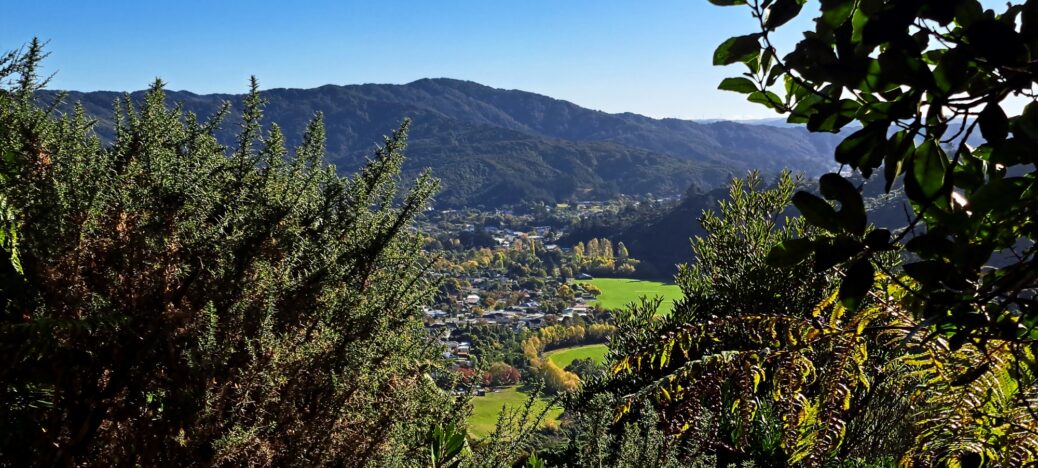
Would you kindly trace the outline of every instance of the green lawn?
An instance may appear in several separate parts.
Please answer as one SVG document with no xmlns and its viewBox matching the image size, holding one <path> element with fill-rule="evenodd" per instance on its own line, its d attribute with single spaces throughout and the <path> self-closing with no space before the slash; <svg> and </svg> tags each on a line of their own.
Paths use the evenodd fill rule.
<svg viewBox="0 0 1038 468">
<path fill-rule="evenodd" d="M 589 283 L 599 288 L 603 293 L 596 299 L 605 309 L 622 309 L 629 303 L 638 302 L 640 297 L 645 296 L 651 298 L 655 296 L 662 296 L 664 300 L 660 307 L 660 313 L 669 313 L 673 308 L 673 302 L 683 297 L 680 289 L 677 285 L 670 283 L 619 278 L 597 278 L 589 281 L 580 281 L 580 283 Z"/>
<path fill-rule="evenodd" d="M 605 357 L 608 351 L 606 344 L 594 344 L 590 345 L 580 346 L 555 350 L 545 353 L 546 357 L 560 367 L 564 369 L 575 360 L 579 359 L 590 358 L 600 364 L 605 362 Z"/>
<path fill-rule="evenodd" d="M 526 393 L 519 391 L 517 387 L 509 387 L 496 392 L 488 392 L 485 396 L 472 398 L 473 411 L 468 421 L 470 435 L 476 437 L 484 437 L 494 430 L 503 405 L 509 408 L 522 408 L 525 404 L 528 397 Z M 562 408 L 554 407 L 545 416 L 544 421 L 555 421 L 562 414 Z M 542 399 L 535 403 L 534 408 L 538 415 L 547 403 Z"/>
</svg>

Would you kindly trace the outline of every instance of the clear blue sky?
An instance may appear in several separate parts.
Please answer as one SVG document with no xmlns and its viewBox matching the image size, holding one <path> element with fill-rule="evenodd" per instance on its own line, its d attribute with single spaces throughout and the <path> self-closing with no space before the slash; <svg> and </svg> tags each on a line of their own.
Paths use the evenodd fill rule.
<svg viewBox="0 0 1038 468">
<path fill-rule="evenodd" d="M 287 2 L 223 0 L 163 2 L 143 1 L 68 1 L 31 0 L 8 2 L 0 19 L 0 50 L 14 49 L 36 35 L 49 42 L 48 72 L 56 72 L 51 88 L 82 90 L 137 90 L 159 76 L 171 87 L 202 93 L 244 91 L 249 75 L 257 74 L 263 88 L 285 87 L 306 88 L 325 84 L 405 83 L 424 77 L 447 77 L 471 80 L 496 87 L 532 91 L 608 112 L 635 112 L 656 117 L 705 118 L 755 118 L 775 116 L 769 110 L 745 102 L 740 95 L 715 90 L 719 80 L 742 71 L 711 66 L 714 47 L 729 36 L 752 32 L 753 23 L 745 7 L 716 7 L 703 0 L 400 0 Z M 792 24 L 791 35 L 811 24 L 804 19 Z"/>
</svg>

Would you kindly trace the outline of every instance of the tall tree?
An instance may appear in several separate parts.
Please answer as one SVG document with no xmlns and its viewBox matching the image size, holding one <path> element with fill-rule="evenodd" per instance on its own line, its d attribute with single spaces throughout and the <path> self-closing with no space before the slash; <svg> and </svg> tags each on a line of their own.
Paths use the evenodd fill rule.
<svg viewBox="0 0 1038 468">
<path fill-rule="evenodd" d="M 597 238 L 593 238 L 588 241 L 586 249 L 587 251 L 587 256 L 592 258 L 592 259 L 596 258 L 601 257 L 601 250 L 599 241 Z"/>
<path fill-rule="evenodd" d="M 622 241 L 617 243 L 617 255 L 618 259 L 622 262 L 626 262 L 629 257 L 629 251 L 625 245 Z"/>
</svg>

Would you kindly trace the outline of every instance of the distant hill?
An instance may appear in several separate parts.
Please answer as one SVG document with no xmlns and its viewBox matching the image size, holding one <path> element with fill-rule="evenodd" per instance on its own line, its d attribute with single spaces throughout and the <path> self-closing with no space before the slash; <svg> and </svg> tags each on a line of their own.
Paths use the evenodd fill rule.
<svg viewBox="0 0 1038 468">
<path fill-rule="evenodd" d="M 728 190 L 724 186 L 708 191 L 690 190 L 679 203 L 636 219 L 622 219 L 611 223 L 582 226 L 567 235 L 560 243 L 568 246 L 594 238 L 608 238 L 616 242 L 623 242 L 632 256 L 641 262 L 637 268 L 637 277 L 669 280 L 677 271 L 677 264 L 692 262 L 691 238 L 705 234 L 699 222 L 704 210 L 716 210 L 718 201 L 727 198 Z"/>
<path fill-rule="evenodd" d="M 814 175 L 830 170 L 836 136 L 811 134 L 802 129 L 728 122 L 703 123 L 674 119 L 655 119 L 635 114 L 608 114 L 529 92 L 497 89 L 466 81 L 446 79 L 423 79 L 404 85 L 371 84 L 343 86 L 328 85 L 312 89 L 273 89 L 262 92 L 268 102 L 264 120 L 280 124 L 291 144 L 296 144 L 308 120 L 317 112 L 324 112 L 327 129 L 329 159 L 345 172 L 358 168 L 374 147 L 406 117 L 414 119 L 405 174 L 412 175 L 427 167 L 444 182 L 437 204 L 442 207 L 473 206 L 494 207 L 524 201 L 558 201 L 605 198 L 618 194 L 679 194 L 692 185 L 708 190 L 722 185 L 731 177 L 755 168 L 769 174 L 788 167 Z M 68 102 L 82 102 L 88 113 L 98 119 L 98 132 L 111 138 L 113 102 L 122 92 L 70 92 Z M 180 91 L 168 93 L 168 99 L 201 116 L 211 115 L 225 100 L 240 111 L 243 95 L 218 94 L 201 95 Z M 236 115 L 224 124 L 218 136 L 230 143 L 238 122 Z M 135 92 L 131 96 L 138 101 L 143 93 Z"/>
<path fill-rule="evenodd" d="M 596 237 L 605 237 L 626 245 L 632 257 L 640 259 L 637 276 L 656 279 L 667 279 L 677 274 L 677 264 L 693 262 L 690 238 L 706 235 L 699 222 L 704 210 L 716 211 L 720 200 L 728 199 L 728 188 L 721 187 L 705 192 L 691 190 L 679 203 L 644 218 L 622 220 L 605 226 L 599 225 L 575 230 L 561 242 L 567 246 Z M 895 184 L 891 193 L 885 194 L 883 176 L 875 176 L 867 182 L 856 176 L 851 179 L 856 185 L 863 184 L 863 194 L 869 215 L 869 221 L 877 227 L 897 231 L 907 226 L 912 218 L 912 210 L 904 196 L 900 182 Z M 816 179 L 808 179 L 806 189 L 817 193 Z M 789 215 L 797 215 L 797 210 L 790 206 Z"/>
<path fill-rule="evenodd" d="M 744 119 L 736 120 L 712 119 L 705 119 L 695 120 L 696 122 L 703 123 L 712 123 L 730 121 L 743 124 L 754 125 L 762 125 L 787 128 L 792 127 L 798 127 L 803 125 L 801 124 L 791 124 L 787 122 L 787 118 L 781 117 L 777 117 L 773 118 Z"/>
</svg>

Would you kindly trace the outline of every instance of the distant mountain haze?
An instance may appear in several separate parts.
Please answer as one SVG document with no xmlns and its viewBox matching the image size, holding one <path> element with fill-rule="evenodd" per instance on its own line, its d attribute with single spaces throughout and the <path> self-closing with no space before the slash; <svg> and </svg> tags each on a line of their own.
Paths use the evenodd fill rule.
<svg viewBox="0 0 1038 468">
<path fill-rule="evenodd" d="M 327 131 L 329 160 L 345 173 L 357 169 L 386 134 L 396 129 L 405 117 L 413 120 L 404 175 L 411 176 L 428 167 L 444 183 L 436 207 L 480 206 L 495 207 L 526 201 L 556 202 L 580 199 L 602 199 L 621 194 L 681 194 L 693 185 L 708 190 L 724 185 L 731 176 L 742 176 L 752 168 L 771 174 L 786 167 L 815 176 L 833 168 L 833 150 L 839 139 L 835 135 L 813 134 L 798 128 L 719 121 L 707 123 L 674 119 L 655 119 L 631 113 L 613 114 L 587 109 L 565 101 L 523 91 L 495 89 L 472 82 L 449 79 L 424 79 L 403 85 L 370 84 L 342 86 L 328 85 L 312 89 L 272 89 L 261 92 L 268 103 L 263 114 L 266 123 L 278 122 L 291 145 L 297 145 L 307 122 L 318 112 L 323 112 Z M 217 136 L 230 145 L 238 126 L 243 95 L 214 94 L 200 95 L 184 91 L 169 91 L 167 97 L 202 118 L 213 114 L 225 100 L 232 104 L 232 115 L 222 126 Z M 98 119 L 98 133 L 111 139 L 113 104 L 122 92 L 68 92 L 67 105 L 81 101 L 88 114 Z M 130 95 L 137 101 L 144 95 L 139 91 Z M 56 94 L 52 91 L 43 94 L 45 99 Z"/>
</svg>

